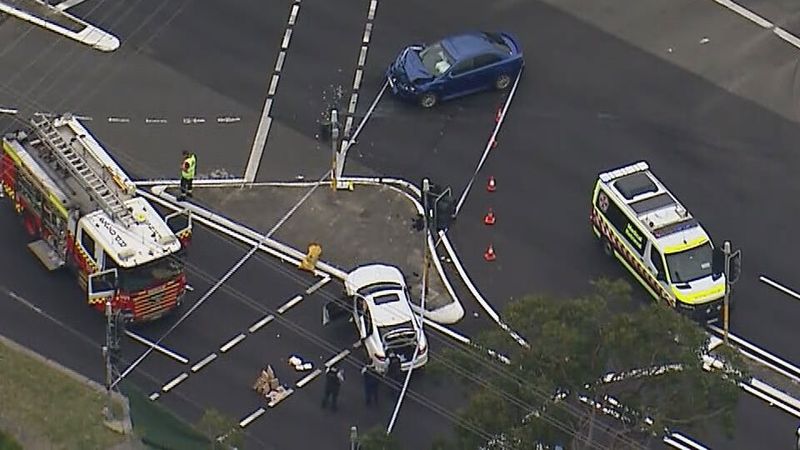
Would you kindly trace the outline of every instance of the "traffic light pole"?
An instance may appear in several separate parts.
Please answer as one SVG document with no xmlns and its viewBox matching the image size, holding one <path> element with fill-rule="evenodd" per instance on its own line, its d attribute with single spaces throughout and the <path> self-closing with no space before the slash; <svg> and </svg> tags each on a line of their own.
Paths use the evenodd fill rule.
<svg viewBox="0 0 800 450">
<path fill-rule="evenodd" d="M 731 287 L 730 278 L 730 267 L 731 245 L 729 241 L 724 241 L 722 250 L 723 250 L 725 266 L 724 264 L 725 280 L 725 290 L 723 300 L 723 318 L 724 340 L 725 345 L 727 346 L 729 342 L 729 318 L 730 314 L 729 310 L 730 306 L 730 291 Z"/>
<path fill-rule="evenodd" d="M 339 166 L 339 136 L 338 111 L 334 108 L 330 110 L 331 134 L 332 164 L 331 175 L 331 186 L 334 191 L 338 188 Z"/>
<path fill-rule="evenodd" d="M 422 283 L 421 306 L 424 310 L 428 287 L 429 265 L 429 253 L 428 238 L 430 229 L 429 226 L 429 206 L 428 202 L 430 187 L 430 183 L 428 178 L 423 179 L 422 192 L 423 207 L 425 216 L 423 232 L 423 270 Z"/>
</svg>

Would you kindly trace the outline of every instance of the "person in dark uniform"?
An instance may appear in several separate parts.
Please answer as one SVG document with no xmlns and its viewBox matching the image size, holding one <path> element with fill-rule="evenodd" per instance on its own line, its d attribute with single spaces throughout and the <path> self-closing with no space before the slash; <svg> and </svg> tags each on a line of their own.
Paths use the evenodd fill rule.
<svg viewBox="0 0 800 450">
<path fill-rule="evenodd" d="M 392 353 L 389 357 L 388 362 L 388 366 L 386 371 L 387 383 L 390 388 L 390 395 L 397 393 L 401 390 L 403 382 L 400 357 L 396 354 Z"/>
<path fill-rule="evenodd" d="M 364 385 L 365 401 L 367 406 L 378 405 L 378 390 L 381 376 L 375 367 L 374 363 L 363 366 L 362 371 Z"/>
<path fill-rule="evenodd" d="M 325 370 L 325 382 L 324 395 L 322 401 L 322 409 L 327 408 L 329 403 L 333 412 L 337 410 L 337 401 L 340 388 L 344 378 L 342 371 L 335 366 L 331 366 Z"/>
</svg>

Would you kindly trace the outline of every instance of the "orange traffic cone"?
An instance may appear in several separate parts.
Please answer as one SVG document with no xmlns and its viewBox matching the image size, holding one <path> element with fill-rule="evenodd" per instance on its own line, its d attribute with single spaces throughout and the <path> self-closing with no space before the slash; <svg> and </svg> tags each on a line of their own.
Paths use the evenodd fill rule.
<svg viewBox="0 0 800 450">
<path fill-rule="evenodd" d="M 492 243 L 491 245 L 490 243 L 487 249 L 484 254 L 484 258 L 487 262 L 491 262 L 495 260 L 496 259 L 496 255 L 493 249 Z"/>
<path fill-rule="evenodd" d="M 488 180 L 487 187 L 487 191 L 490 192 L 494 192 L 496 189 L 496 182 L 494 177 L 492 176 L 490 176 Z"/>
<path fill-rule="evenodd" d="M 485 215 L 484 220 L 484 224 L 487 225 L 494 225 L 496 220 L 494 213 L 492 208 L 489 208 L 488 213 Z"/>
<path fill-rule="evenodd" d="M 502 117 L 502 107 L 501 107 L 499 108 L 498 109 L 495 118 L 495 123 L 499 123 Z"/>
</svg>

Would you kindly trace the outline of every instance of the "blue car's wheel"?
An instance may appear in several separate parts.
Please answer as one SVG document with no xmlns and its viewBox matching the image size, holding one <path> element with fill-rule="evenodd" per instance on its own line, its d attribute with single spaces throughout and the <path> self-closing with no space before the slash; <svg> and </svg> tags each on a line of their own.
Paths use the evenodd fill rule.
<svg viewBox="0 0 800 450">
<path fill-rule="evenodd" d="M 505 74 L 502 74 L 497 77 L 495 81 L 495 85 L 496 89 L 501 90 L 503 90 L 507 88 L 511 83 L 511 79 L 509 75 Z"/>
<path fill-rule="evenodd" d="M 433 93 L 429 93 L 422 94 L 419 98 L 419 104 L 424 108 L 428 109 L 434 107 L 438 102 L 437 96 Z"/>
</svg>

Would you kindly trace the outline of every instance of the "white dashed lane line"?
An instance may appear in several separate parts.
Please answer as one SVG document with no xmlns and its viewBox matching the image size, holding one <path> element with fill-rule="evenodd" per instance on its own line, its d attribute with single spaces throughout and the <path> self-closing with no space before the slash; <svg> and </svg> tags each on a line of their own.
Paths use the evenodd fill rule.
<svg viewBox="0 0 800 450">
<path fill-rule="evenodd" d="M 138 124 L 143 123 L 147 125 L 161 125 L 177 123 L 187 125 L 214 124 L 221 125 L 225 125 L 237 123 L 242 121 L 241 116 L 223 115 L 219 115 L 207 118 L 199 115 L 195 116 L 186 116 L 178 118 L 171 118 L 155 116 L 147 116 L 143 118 L 136 118 L 122 115 L 94 116 L 77 114 L 73 114 L 74 117 L 83 121 L 104 121 L 108 123 L 121 124 Z M 16 115 L 20 113 L 19 108 L 0 106 L 0 114 L 11 115 Z M 42 116 L 53 117 L 52 113 L 35 112 L 34 116 Z"/>
<path fill-rule="evenodd" d="M 769 20 L 731 0 L 713 0 L 718 4 L 730 10 L 763 28 L 770 30 L 777 36 L 795 47 L 800 48 L 800 38 L 789 32 L 777 26 Z"/>
<path fill-rule="evenodd" d="M 246 338 L 246 334 L 241 333 L 240 334 L 230 340 L 218 349 L 223 353 L 224 353 L 228 351 L 236 345 Z"/>
<path fill-rule="evenodd" d="M 359 95 L 359 91 L 362 83 L 365 63 L 366 63 L 367 55 L 374 25 L 374 21 L 378 5 L 378 0 L 370 0 L 369 7 L 359 52 L 353 84 L 353 88 L 348 106 L 347 115 L 345 120 L 344 133 L 345 137 L 349 138 L 353 124 Z"/>
<path fill-rule="evenodd" d="M 280 77 L 285 61 L 290 44 L 294 26 L 297 20 L 301 4 L 300 0 L 295 0 L 291 7 L 285 31 L 282 38 L 280 50 L 273 71 L 271 75 L 266 98 L 249 156 L 243 177 L 247 182 L 253 182 L 256 176 L 268 137 L 272 121 L 271 115 L 270 115 L 274 97 L 277 92 Z"/>
<path fill-rule="evenodd" d="M 302 295 L 297 295 L 285 303 L 285 304 L 278 308 L 277 312 L 280 314 L 283 314 L 304 299 Z"/>
<path fill-rule="evenodd" d="M 195 373 L 214 360 L 219 356 L 215 353 L 211 353 L 193 366 L 192 365 L 191 370 L 194 374 Z"/>
<path fill-rule="evenodd" d="M 225 353 L 230 352 L 233 348 L 247 338 L 248 334 L 240 332 L 219 347 L 219 353 Z M 200 361 L 194 364 L 191 368 L 191 373 L 195 374 L 208 365 L 217 359 L 219 355 L 214 351 Z M 255 322 L 248 328 L 248 332 L 252 335 L 274 320 L 274 315 L 269 314 Z M 302 301 L 304 297 L 303 295 L 296 295 L 287 301 L 277 309 L 277 313 L 282 315 Z M 189 377 L 189 373 L 183 372 L 183 373 L 164 385 L 161 390 L 165 393 L 172 389 Z M 165 348 L 156 345 L 155 349 L 187 365 L 190 360 Z M 325 277 L 309 287 L 304 291 L 308 294 L 315 292 L 330 281 L 330 277 Z M 141 336 L 131 334 L 131 337 L 138 340 L 146 345 L 155 345 Z M 160 398 L 160 394 L 157 392 L 152 394 L 150 399 L 154 401 Z M 346 356 L 341 353 L 333 358 L 337 361 Z"/>
</svg>

